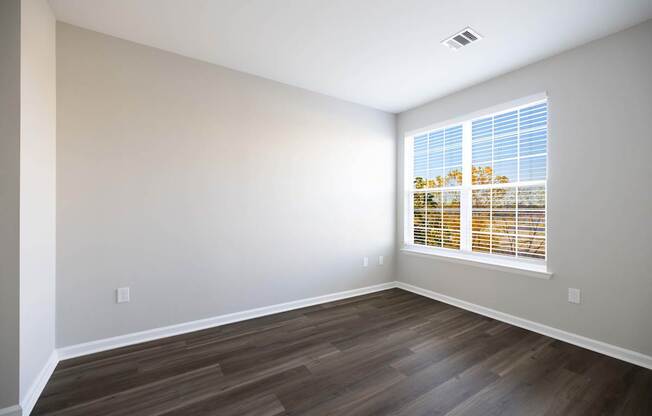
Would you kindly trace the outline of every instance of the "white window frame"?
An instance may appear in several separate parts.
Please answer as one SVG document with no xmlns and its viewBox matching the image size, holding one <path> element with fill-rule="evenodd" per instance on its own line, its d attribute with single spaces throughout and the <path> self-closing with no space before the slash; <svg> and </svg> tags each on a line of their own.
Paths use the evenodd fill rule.
<svg viewBox="0 0 652 416">
<path fill-rule="evenodd" d="M 403 186 L 404 202 L 404 231 L 402 251 L 410 254 L 435 256 L 441 259 L 493 269 L 529 275 L 540 278 L 549 279 L 552 275 L 547 266 L 548 253 L 548 166 L 546 166 L 546 179 L 502 184 L 501 187 L 510 187 L 534 185 L 544 185 L 546 190 L 545 217 L 546 215 L 545 249 L 546 259 L 533 259 L 475 252 L 472 251 L 471 224 L 471 189 L 489 188 L 493 185 L 471 185 L 472 157 L 472 137 L 471 127 L 473 121 L 492 116 L 508 111 L 516 110 L 549 101 L 546 93 L 540 93 L 449 120 L 406 133 L 404 137 L 404 182 Z M 433 247 L 413 244 L 413 218 L 412 195 L 425 191 L 413 189 L 413 139 L 421 134 L 462 124 L 463 134 L 462 146 L 463 172 L 463 185 L 430 189 L 426 191 L 445 191 L 460 190 L 460 250 L 439 247 Z M 549 164 L 549 154 L 547 150 L 546 164 Z M 548 138 L 550 129 L 548 124 Z"/>
</svg>

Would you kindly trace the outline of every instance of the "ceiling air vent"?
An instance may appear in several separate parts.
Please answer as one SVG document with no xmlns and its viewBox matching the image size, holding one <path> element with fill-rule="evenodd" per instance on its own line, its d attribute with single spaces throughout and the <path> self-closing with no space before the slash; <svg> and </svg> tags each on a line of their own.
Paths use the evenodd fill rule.
<svg viewBox="0 0 652 416">
<path fill-rule="evenodd" d="M 476 42 L 482 39 L 482 36 L 477 32 L 469 27 L 467 27 L 459 32 L 444 40 L 441 43 L 446 46 L 453 50 L 457 50 L 472 43 Z"/>
</svg>

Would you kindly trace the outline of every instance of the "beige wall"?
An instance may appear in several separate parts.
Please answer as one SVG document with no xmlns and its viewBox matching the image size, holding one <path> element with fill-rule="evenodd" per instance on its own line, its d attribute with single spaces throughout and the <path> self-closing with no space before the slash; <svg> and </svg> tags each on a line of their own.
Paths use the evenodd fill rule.
<svg viewBox="0 0 652 416">
<path fill-rule="evenodd" d="M 433 291 L 646 354 L 652 355 L 652 277 L 651 222 L 652 200 L 649 181 L 652 176 L 650 121 L 652 113 L 652 20 L 633 28 L 526 67 L 399 115 L 397 226 L 398 246 L 402 244 L 403 207 L 402 138 L 405 132 L 533 94 L 546 91 L 549 96 L 549 267 L 554 273 L 552 280 L 544 280 L 404 254 L 399 255 L 397 267 L 398 279 Z M 566 302 L 568 287 L 581 288 L 583 297 L 581 306 Z"/>
<path fill-rule="evenodd" d="M 0 5 L 0 409 L 18 404 L 19 362 L 19 177 L 20 163 L 19 156 L 20 134 L 20 0 L 1 0 Z"/>
<path fill-rule="evenodd" d="M 22 0 L 21 19 L 21 86 L 20 193 L 20 395 L 22 401 L 55 348 L 55 240 L 56 108 L 56 63 L 55 48 L 56 20 L 46 0 Z"/>
<path fill-rule="evenodd" d="M 375 284 L 393 280 L 395 169 L 395 117 L 389 114 L 63 24 L 57 24 L 58 117 L 57 194 L 57 344 L 62 346 Z M 132 303 L 116 305 L 114 290 L 122 285 L 132 287 Z M 386 255 L 385 266 L 377 266 L 377 255 Z M 362 256 L 370 257 L 370 267 L 362 268 Z"/>
</svg>

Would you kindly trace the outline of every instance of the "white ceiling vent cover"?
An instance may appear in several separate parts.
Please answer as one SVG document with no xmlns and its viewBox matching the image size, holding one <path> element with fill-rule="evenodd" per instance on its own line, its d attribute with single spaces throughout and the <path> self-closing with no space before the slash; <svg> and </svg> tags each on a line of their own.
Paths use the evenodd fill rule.
<svg viewBox="0 0 652 416">
<path fill-rule="evenodd" d="M 468 27 L 442 41 L 441 43 L 449 48 L 453 50 L 457 50 L 472 43 L 476 42 L 482 39 L 482 36 L 476 31 L 469 27 Z"/>
</svg>

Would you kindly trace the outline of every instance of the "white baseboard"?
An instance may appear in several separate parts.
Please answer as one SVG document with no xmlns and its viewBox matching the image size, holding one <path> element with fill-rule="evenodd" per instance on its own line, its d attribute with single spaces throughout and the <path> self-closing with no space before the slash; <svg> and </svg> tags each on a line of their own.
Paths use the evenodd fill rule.
<svg viewBox="0 0 652 416">
<path fill-rule="evenodd" d="M 646 368 L 652 369 L 652 357 L 641 353 L 589 338 L 568 332 L 502 312 L 475 304 L 402 282 L 395 282 L 397 287 L 433 299 L 476 313 L 547 336 L 584 348 L 624 361 Z"/>
<path fill-rule="evenodd" d="M 22 415 L 21 408 L 18 404 L 13 406 L 2 408 L 0 410 L 0 416 L 20 416 Z"/>
<path fill-rule="evenodd" d="M 54 352 L 22 402 L 23 416 L 28 416 L 59 361 L 103 351 L 214 327 L 310 306 L 394 288 L 399 288 L 516 326 L 538 333 L 650 369 L 652 369 L 652 357 L 633 351 L 534 322 L 505 313 L 405 283 L 396 281 L 367 287 L 248 310 L 129 334 L 61 348 Z M 0 409 L 0 416 L 21 416 L 21 405 Z"/>
<path fill-rule="evenodd" d="M 57 350 L 53 350 L 45 365 L 21 401 L 22 413 L 23 416 L 28 416 L 31 412 L 55 369 L 59 361 Z"/>
<path fill-rule="evenodd" d="M 191 332 L 278 313 L 324 303 L 394 288 L 395 281 L 321 296 L 320 296 L 233 313 L 149 330 L 84 343 L 61 348 L 58 351 L 59 359 L 63 360 L 126 346 Z"/>
<path fill-rule="evenodd" d="M 172 336 L 214 327 L 314 305 L 366 294 L 397 287 L 418 294 L 498 320 L 600 353 L 647 368 L 652 369 L 652 357 L 641 353 L 589 338 L 468 302 L 432 291 L 402 282 L 395 281 L 367 287 L 258 308 L 185 323 L 148 330 L 71 346 L 58 349 L 58 358 L 62 360 Z"/>
</svg>

